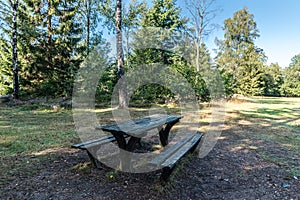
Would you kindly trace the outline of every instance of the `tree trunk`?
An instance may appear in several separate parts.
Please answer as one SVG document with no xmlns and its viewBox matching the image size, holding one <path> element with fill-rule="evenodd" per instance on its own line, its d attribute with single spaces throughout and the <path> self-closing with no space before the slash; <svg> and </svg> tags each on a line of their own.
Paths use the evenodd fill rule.
<svg viewBox="0 0 300 200">
<path fill-rule="evenodd" d="M 51 9 L 52 5 L 51 4 L 51 0 L 48 0 L 47 3 L 48 3 L 47 7 L 48 5 L 47 16 L 48 14 L 47 19 L 47 25 L 48 41 L 48 45 L 51 46 L 52 40 L 52 18 Z"/>
<path fill-rule="evenodd" d="M 13 95 L 15 99 L 19 99 L 19 80 L 18 67 L 18 63 L 17 44 L 17 14 L 18 10 L 19 0 L 15 0 L 13 3 L 13 7 L 12 5 L 13 10 L 12 31 L 12 63 L 13 75 L 14 93 Z"/>
<path fill-rule="evenodd" d="M 196 43 L 196 68 L 199 73 L 200 69 L 200 65 L 199 63 L 200 57 L 200 45 L 202 45 L 198 43 L 198 40 Z"/>
<path fill-rule="evenodd" d="M 123 46 L 122 43 L 122 0 L 117 0 L 116 9 L 116 41 L 117 55 L 118 75 L 118 79 L 119 103 L 119 108 L 127 108 L 127 103 L 125 87 L 125 80 L 124 73 L 125 75 L 124 64 Z"/>
<path fill-rule="evenodd" d="M 90 0 L 88 0 L 84 3 L 86 3 L 87 19 L 87 44 L 86 43 L 87 47 L 87 55 L 89 54 L 90 48 L 90 38 L 91 22 L 91 4 Z"/>
<path fill-rule="evenodd" d="M 48 40 L 45 48 L 47 49 L 46 59 L 47 63 L 47 67 L 46 71 L 47 75 L 48 76 L 52 77 L 53 75 L 52 67 L 53 67 L 52 57 L 53 49 L 54 51 L 52 44 L 52 15 L 51 11 L 52 5 L 52 0 L 47 0 L 47 34 L 47 38 Z"/>
</svg>

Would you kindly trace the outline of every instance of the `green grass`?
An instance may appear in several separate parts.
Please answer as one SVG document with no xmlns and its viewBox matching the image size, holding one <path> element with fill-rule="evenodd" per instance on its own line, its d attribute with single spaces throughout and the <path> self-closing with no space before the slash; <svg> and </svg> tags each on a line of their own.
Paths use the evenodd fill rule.
<svg viewBox="0 0 300 200">
<path fill-rule="evenodd" d="M 56 110 L 33 104 L 35 105 L 31 105 L 11 107 L 2 106 L 0 112 L 0 154 L 1 158 L 17 155 L 28 155 L 51 148 L 70 147 L 74 142 L 78 141 L 79 138 L 75 129 L 72 110 Z M 97 108 L 95 111 L 100 124 L 106 124 L 114 121 L 111 108 Z M 145 108 L 138 108 L 129 110 L 131 117 L 134 118 L 147 115 L 149 110 Z M 178 112 L 178 109 L 170 109 L 166 107 L 161 107 L 167 112 Z"/>
<path fill-rule="evenodd" d="M 12 107 L 0 106 L 0 166 L 2 173 L 0 175 L 0 184 L 4 184 L 19 176 L 31 176 L 35 174 L 44 162 L 48 162 L 51 160 L 56 159 L 58 155 L 51 153 L 51 150 L 59 149 L 69 147 L 78 137 L 73 124 L 72 111 L 70 110 L 54 110 L 38 105 L 28 105 L 24 106 L 18 106 Z"/>
<path fill-rule="evenodd" d="M 244 137 L 247 137 L 250 142 L 246 145 L 251 145 L 259 147 L 256 150 L 261 157 L 267 161 L 278 164 L 280 166 L 286 167 L 288 172 L 292 175 L 296 176 L 300 176 L 300 172 L 299 168 L 300 162 L 300 116 L 300 98 L 260 98 L 257 97 L 253 98 L 247 98 L 246 102 L 238 104 L 236 103 L 229 103 L 228 109 L 230 113 L 235 114 L 234 118 L 230 119 L 230 123 L 237 127 L 242 126 L 244 130 L 243 131 Z M 255 144 L 257 140 L 263 141 L 262 144 Z"/>
<path fill-rule="evenodd" d="M 69 143 L 76 138 L 76 133 L 73 125 L 72 116 L 72 112 L 69 110 L 62 110 L 58 111 L 43 109 L 32 109 L 32 106 L 22 106 L 20 107 L 1 107 L 0 116 L 0 157 L 4 157 L 16 155 L 26 155 L 50 148 L 61 147 L 71 144 Z"/>
<path fill-rule="evenodd" d="M 60 155 L 55 153 L 56 149 L 60 151 L 65 151 L 75 143 L 80 142 L 80 138 L 76 130 L 73 118 L 73 110 L 63 109 L 54 110 L 48 107 L 42 106 L 38 104 L 33 104 L 31 105 L 16 106 L 10 107 L 0 105 L 0 169 L 6 173 L 0 174 L 0 184 L 6 182 L 15 176 L 23 176 L 32 175 L 39 167 L 41 163 L 54 159 Z M 98 108 L 91 112 L 95 112 L 100 125 L 115 122 L 112 113 L 112 108 Z M 149 114 L 149 110 L 143 106 L 139 108 L 133 108 L 129 110 L 131 118 L 135 118 L 147 115 Z M 172 112 L 174 113 L 178 112 L 178 108 L 170 109 L 166 107 L 155 106 L 159 109 L 163 109 L 168 113 Z M 82 170 L 86 170 L 86 166 L 78 167 Z"/>
</svg>

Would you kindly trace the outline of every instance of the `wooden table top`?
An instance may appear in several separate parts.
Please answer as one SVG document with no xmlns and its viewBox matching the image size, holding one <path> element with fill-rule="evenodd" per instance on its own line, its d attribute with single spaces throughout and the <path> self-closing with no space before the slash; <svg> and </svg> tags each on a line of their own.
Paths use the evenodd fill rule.
<svg viewBox="0 0 300 200">
<path fill-rule="evenodd" d="M 157 114 L 149 116 L 142 118 L 140 118 L 129 121 L 118 123 L 97 127 L 97 129 L 102 129 L 103 131 L 114 132 L 120 132 L 131 135 L 132 136 L 137 136 L 137 137 L 152 129 L 174 122 L 179 121 L 183 116 L 170 115 L 162 114 Z"/>
</svg>

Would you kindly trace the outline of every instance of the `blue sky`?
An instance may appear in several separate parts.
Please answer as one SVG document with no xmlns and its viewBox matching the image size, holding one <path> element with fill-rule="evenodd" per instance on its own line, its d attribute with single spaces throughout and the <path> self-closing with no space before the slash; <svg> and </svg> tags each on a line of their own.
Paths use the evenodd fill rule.
<svg viewBox="0 0 300 200">
<path fill-rule="evenodd" d="M 257 23 L 258 28 L 260 32 L 260 36 L 256 41 L 256 45 L 264 50 L 268 59 L 267 63 L 277 63 L 282 67 L 286 67 L 291 63 L 291 58 L 300 53 L 300 0 L 216 0 L 216 6 L 222 7 L 222 10 L 215 19 L 215 23 L 223 26 L 224 20 L 233 16 L 233 13 L 245 7 L 247 7 L 250 13 L 254 15 L 254 19 Z M 217 48 L 214 43 L 215 36 L 222 40 L 224 32 L 221 28 L 215 31 L 207 40 L 206 43 L 211 50 L 211 54 L 213 48 Z M 177 0 L 178 5 L 184 10 L 184 0 Z"/>
</svg>

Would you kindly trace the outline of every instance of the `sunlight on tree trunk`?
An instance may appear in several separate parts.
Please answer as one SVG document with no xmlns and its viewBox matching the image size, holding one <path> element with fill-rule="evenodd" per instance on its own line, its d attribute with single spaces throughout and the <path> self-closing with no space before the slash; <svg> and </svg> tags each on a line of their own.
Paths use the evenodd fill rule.
<svg viewBox="0 0 300 200">
<path fill-rule="evenodd" d="M 118 84 L 119 98 L 119 108 L 126 108 L 128 107 L 126 99 L 125 83 L 125 79 L 124 74 L 125 74 L 124 65 L 124 59 L 122 41 L 122 0 L 117 0 L 116 9 L 116 40 L 117 56 L 118 74 L 119 86 Z"/>
</svg>

